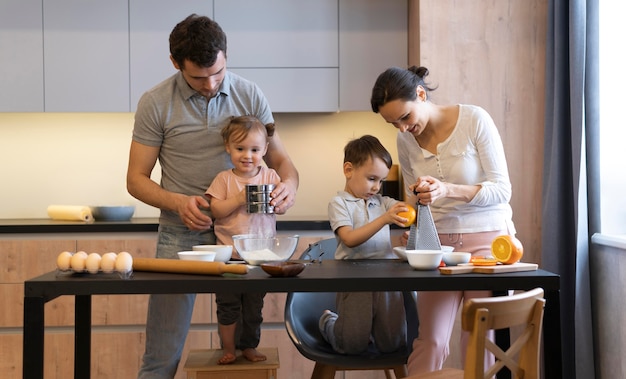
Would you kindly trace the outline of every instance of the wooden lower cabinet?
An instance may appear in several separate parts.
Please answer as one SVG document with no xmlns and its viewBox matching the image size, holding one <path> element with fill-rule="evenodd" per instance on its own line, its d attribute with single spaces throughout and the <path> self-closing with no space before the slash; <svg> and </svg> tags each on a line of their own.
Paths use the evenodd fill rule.
<svg viewBox="0 0 626 379">
<path fill-rule="evenodd" d="M 154 257 L 156 238 L 156 234 L 139 238 L 122 236 L 84 239 L 74 236 L 58 239 L 0 239 L 0 306 L 8 311 L 0 312 L 0 370 L 3 378 L 22 378 L 22 368 L 23 281 L 27 280 L 55 269 L 56 258 L 61 251 L 83 251 L 89 252 L 127 251 L 138 257 Z M 95 295 L 92 300 L 92 324 L 91 379 L 135 378 L 141 363 L 145 342 L 145 323 L 148 299 L 148 295 Z M 49 379 L 65 379 L 73 377 L 74 344 L 73 324 L 74 320 L 74 297 L 63 296 L 46 303 L 46 321 L 44 378 Z M 284 308 L 286 293 L 270 293 L 265 296 L 264 321 L 260 346 L 279 348 L 280 367 L 278 371 L 278 379 L 309 379 L 315 363 L 301 356 L 289 338 L 283 324 Z M 188 353 L 192 349 L 219 348 L 214 299 L 213 294 L 198 294 L 189 332 L 180 366 L 175 379 L 187 379 L 182 368 Z M 336 378 L 353 379 L 385 378 L 383 371 L 338 372 Z M 308 245 L 329 236 L 301 237 L 297 251 L 298 256 Z"/>
</svg>

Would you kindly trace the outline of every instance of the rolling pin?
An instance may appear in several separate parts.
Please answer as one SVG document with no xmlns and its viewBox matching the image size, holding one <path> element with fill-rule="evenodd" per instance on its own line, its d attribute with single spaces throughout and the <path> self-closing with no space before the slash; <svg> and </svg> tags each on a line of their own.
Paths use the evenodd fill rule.
<svg viewBox="0 0 626 379">
<path fill-rule="evenodd" d="M 172 259 L 150 258 L 133 258 L 133 271 L 145 271 L 171 273 L 197 274 L 208 275 L 221 275 L 225 273 L 240 274 L 247 274 L 249 268 L 244 264 L 227 264 L 223 262 L 183 261 L 185 260 Z"/>
</svg>

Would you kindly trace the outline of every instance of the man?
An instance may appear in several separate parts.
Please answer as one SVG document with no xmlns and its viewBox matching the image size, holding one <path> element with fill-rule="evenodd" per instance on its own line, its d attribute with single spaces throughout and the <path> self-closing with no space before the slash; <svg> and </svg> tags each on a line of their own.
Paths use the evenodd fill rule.
<svg viewBox="0 0 626 379">
<path fill-rule="evenodd" d="M 204 193 L 218 172 L 233 167 L 225 151 L 220 132 L 231 116 L 250 115 L 257 117 L 263 124 L 273 123 L 273 117 L 266 98 L 256 85 L 226 70 L 226 36 L 218 24 L 206 17 L 193 14 L 175 26 L 170 35 L 170 57 L 177 73 L 145 93 L 139 101 L 136 113 L 127 174 L 127 187 L 130 194 L 145 203 L 161 209 L 157 254 L 158 258 L 176 258 L 177 251 L 190 250 L 193 245 L 215 243 L 209 206 Z M 195 294 L 183 295 L 154 295 L 150 297 L 146 330 L 146 349 L 138 378 L 173 378 L 180 360 L 192 313 Z M 272 193 L 272 204 L 276 213 L 285 213 L 294 203 L 299 180 L 298 174 L 276 131 L 265 156 L 266 164 L 277 171 L 282 180 Z M 161 166 L 161 184 L 155 182 L 149 177 L 158 160 Z"/>
</svg>

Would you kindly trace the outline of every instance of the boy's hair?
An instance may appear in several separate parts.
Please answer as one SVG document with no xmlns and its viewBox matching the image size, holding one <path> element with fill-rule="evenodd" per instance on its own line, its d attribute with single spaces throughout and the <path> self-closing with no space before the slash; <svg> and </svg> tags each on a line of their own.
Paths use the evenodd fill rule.
<svg viewBox="0 0 626 379">
<path fill-rule="evenodd" d="M 264 134 L 267 140 L 273 136 L 275 128 L 275 124 L 271 123 L 264 125 L 254 116 L 239 116 L 237 117 L 233 116 L 230 120 L 229 124 L 221 130 L 221 135 L 225 144 L 232 142 L 239 142 L 245 139 L 252 130 L 257 130 Z"/>
<path fill-rule="evenodd" d="M 379 158 L 386 163 L 387 168 L 391 168 L 392 164 L 392 158 L 390 154 L 376 137 L 369 135 L 365 135 L 359 138 L 351 140 L 344 148 L 344 163 L 349 162 L 355 167 L 358 167 L 364 164 L 371 158 Z"/>
</svg>

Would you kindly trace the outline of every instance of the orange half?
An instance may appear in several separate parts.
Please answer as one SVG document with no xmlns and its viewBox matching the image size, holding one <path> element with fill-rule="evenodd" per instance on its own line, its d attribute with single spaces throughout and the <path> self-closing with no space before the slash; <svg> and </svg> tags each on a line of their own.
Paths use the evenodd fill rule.
<svg viewBox="0 0 626 379">
<path fill-rule="evenodd" d="M 512 264 L 517 262 L 523 257 L 523 247 L 521 242 L 516 237 L 509 235 L 502 235 L 497 237 L 492 241 L 491 250 L 493 257 L 499 262 L 506 264 Z"/>
<path fill-rule="evenodd" d="M 473 265 L 478 266 L 493 266 L 497 264 L 498 262 L 497 260 L 492 258 L 476 257 L 477 258 L 472 258 L 470 261 Z"/>
</svg>

